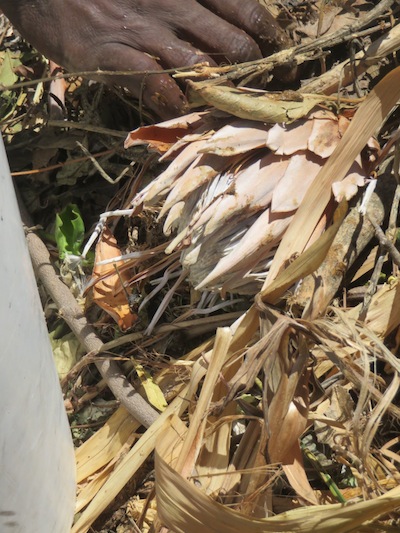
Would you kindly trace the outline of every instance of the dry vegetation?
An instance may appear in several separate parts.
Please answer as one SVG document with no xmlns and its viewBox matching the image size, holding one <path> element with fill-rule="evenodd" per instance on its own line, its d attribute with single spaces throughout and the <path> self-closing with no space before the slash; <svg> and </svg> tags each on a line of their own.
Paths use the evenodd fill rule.
<svg viewBox="0 0 400 533">
<path fill-rule="evenodd" d="M 400 343 L 399 224 L 399 130 L 400 68 L 396 64 L 400 43 L 399 6 L 392 1 L 339 3 L 286 2 L 272 7 L 299 45 L 262 61 L 213 69 L 203 66 L 190 71 L 192 100 L 210 106 L 167 123 L 138 127 L 140 114 L 126 94 L 70 79 L 50 106 L 47 93 L 59 90 L 45 81 L 38 82 L 46 67 L 3 20 L 1 84 L 12 87 L 2 91 L 2 128 L 18 188 L 38 231 L 28 237 L 34 264 L 39 266 L 49 252 L 54 266 L 39 279 L 76 446 L 78 493 L 74 533 L 171 531 L 177 533 L 398 531 L 400 501 L 400 462 L 399 347 Z M 259 88 L 280 89 L 287 65 L 298 70 L 303 83 L 279 93 L 266 93 Z M 56 226 L 65 239 L 54 241 L 54 213 L 63 211 L 63 223 Z M 234 80 L 241 88 L 220 86 L 225 80 Z M 58 272 L 70 288 L 56 281 Z M 88 229 L 83 239 L 81 217 Z"/>
</svg>

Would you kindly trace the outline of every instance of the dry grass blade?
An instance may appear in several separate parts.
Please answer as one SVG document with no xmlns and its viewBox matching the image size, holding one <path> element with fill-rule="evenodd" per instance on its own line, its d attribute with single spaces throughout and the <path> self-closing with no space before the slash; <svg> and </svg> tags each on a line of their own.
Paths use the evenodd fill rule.
<svg viewBox="0 0 400 533">
<path fill-rule="evenodd" d="M 186 395 L 187 389 L 182 391 L 182 397 L 176 398 L 137 442 L 112 472 L 104 484 L 88 506 L 82 513 L 73 527 L 71 533 L 86 533 L 93 522 L 107 507 L 128 482 L 133 475 L 154 450 L 156 440 L 161 434 L 165 423 L 172 414 L 177 413 L 182 414 L 187 407 Z"/>
<path fill-rule="evenodd" d="M 374 296 L 365 320 L 366 325 L 379 336 L 384 338 L 395 330 L 400 323 L 400 284 L 398 280 L 393 280 L 392 283 L 383 285 Z"/>
<path fill-rule="evenodd" d="M 92 475 L 109 462 L 116 456 L 131 434 L 139 428 L 140 424 L 132 418 L 122 405 L 106 422 L 102 428 L 96 432 L 94 436 L 79 447 L 76 452 L 77 481 L 78 483 Z"/>
<path fill-rule="evenodd" d="M 373 237 L 375 232 L 369 218 L 372 217 L 379 225 L 383 222 L 390 199 L 390 194 L 393 190 L 393 181 L 391 175 L 385 175 L 380 177 L 375 191 L 370 198 L 367 208 L 367 217 L 360 213 L 359 203 L 351 209 L 342 224 L 321 266 L 310 275 L 302 280 L 302 282 L 296 289 L 291 300 L 294 305 L 304 309 L 302 317 L 308 319 L 322 315 L 342 284 L 348 270 L 354 263 Z M 370 309 L 374 312 L 374 317 L 381 321 L 380 330 L 384 334 L 384 328 L 390 315 L 394 323 L 390 327 L 396 327 L 396 313 L 390 312 L 391 306 L 384 296 L 380 306 L 374 298 L 374 306 Z M 358 272 L 358 277 L 369 272 L 373 267 L 377 252 L 376 248 L 374 253 L 370 254 L 369 261 L 363 263 L 363 267 Z M 387 293 L 388 298 L 394 298 L 397 291 L 393 290 L 391 296 Z M 383 306 L 383 299 L 387 301 Z M 388 291 L 383 291 L 384 295 Z"/>
<path fill-rule="evenodd" d="M 177 465 L 177 469 L 182 472 L 184 476 L 190 473 L 196 460 L 201 443 L 207 417 L 206 416 L 212 397 L 213 391 L 222 367 L 225 362 L 228 349 L 232 338 L 232 334 L 228 328 L 219 328 L 211 356 L 210 363 L 198 402 L 197 401 L 196 410 L 192 418 L 187 437 L 184 442 L 180 458 Z"/>
<path fill-rule="evenodd" d="M 308 533 L 312 531 L 316 533 L 347 533 L 378 517 L 395 509 L 400 506 L 400 486 L 374 500 L 347 505 L 338 504 L 301 508 L 266 519 L 252 519 L 223 506 L 212 500 L 190 483 L 184 479 L 156 452 L 157 502 L 159 515 L 163 523 L 176 533 L 240 533 L 244 532 L 249 533 L 274 533 L 281 532 L 290 533 L 299 532 Z"/>
<path fill-rule="evenodd" d="M 257 300 L 273 304 L 283 295 L 286 290 L 299 280 L 314 272 L 320 265 L 325 258 L 328 252 L 338 230 L 347 212 L 347 202 L 343 201 L 338 208 L 335 214 L 334 223 L 323 235 L 302 254 L 291 263 L 272 283 L 268 285 L 257 295 Z"/>
<path fill-rule="evenodd" d="M 373 410 L 367 423 L 364 432 L 361 446 L 360 447 L 361 451 L 364 456 L 364 462 L 367 463 L 367 457 L 370 452 L 370 449 L 372 442 L 382 420 L 383 415 L 389 408 L 397 393 L 398 393 L 400 380 L 397 372 L 393 377 L 392 381 L 384 394 Z"/>
</svg>

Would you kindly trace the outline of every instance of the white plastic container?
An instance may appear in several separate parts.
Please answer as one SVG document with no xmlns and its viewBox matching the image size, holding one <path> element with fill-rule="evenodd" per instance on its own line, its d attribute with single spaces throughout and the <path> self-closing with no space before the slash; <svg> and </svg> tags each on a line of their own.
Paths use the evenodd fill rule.
<svg viewBox="0 0 400 533">
<path fill-rule="evenodd" d="M 71 437 L 39 297 L 22 227 L 3 142 L 0 140 L 0 466 L 0 533 L 66 533 L 70 530 L 75 504 L 75 464 Z"/>
</svg>

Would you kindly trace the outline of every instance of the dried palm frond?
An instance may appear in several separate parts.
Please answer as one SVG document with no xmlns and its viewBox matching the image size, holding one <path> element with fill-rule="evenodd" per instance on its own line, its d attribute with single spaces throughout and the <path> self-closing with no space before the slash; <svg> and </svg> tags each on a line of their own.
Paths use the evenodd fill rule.
<svg viewBox="0 0 400 533">
<path fill-rule="evenodd" d="M 331 111 L 317 109 L 307 117 L 288 125 L 277 124 L 273 126 L 249 120 L 222 119 L 214 112 L 203 114 L 198 123 L 191 123 L 191 131 L 176 142 L 163 157 L 173 154 L 174 158 L 169 167 L 134 199 L 133 206 L 153 206 L 162 203 L 159 218 L 165 217 L 164 229 L 165 235 L 177 234 L 166 248 L 167 254 L 180 249 L 183 268 L 188 269 L 190 282 L 198 289 L 214 290 L 222 287 L 224 291 L 254 294 L 262 284 L 275 250 L 305 194 L 327 159 L 333 152 L 348 126 L 349 120 L 343 116 L 336 117 Z M 368 175 L 360 156 L 350 168 L 347 177 L 362 185 Z M 127 146 L 146 138 L 146 131 L 140 128 L 126 142 Z M 323 231 L 329 218 L 328 210 L 326 219 L 316 230 L 314 239 Z"/>
</svg>

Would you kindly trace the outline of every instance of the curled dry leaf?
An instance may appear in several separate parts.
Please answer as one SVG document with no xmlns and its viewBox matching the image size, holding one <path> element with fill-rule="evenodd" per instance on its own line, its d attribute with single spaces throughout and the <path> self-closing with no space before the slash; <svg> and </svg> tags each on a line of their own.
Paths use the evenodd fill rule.
<svg viewBox="0 0 400 533">
<path fill-rule="evenodd" d="M 118 246 L 115 238 L 107 227 L 103 232 L 101 237 L 96 247 L 95 256 L 95 265 L 93 269 L 92 281 L 95 281 L 93 288 L 93 301 L 113 318 L 117 323 L 121 330 L 126 330 L 133 326 L 137 319 L 137 315 L 132 313 L 128 303 L 126 294 L 123 290 L 122 283 L 128 281 L 126 271 L 120 270 L 116 271 L 124 265 L 123 261 L 117 261 L 111 265 L 102 265 L 97 263 L 120 256 L 121 252 Z"/>
<path fill-rule="evenodd" d="M 133 146 L 142 145 L 144 140 L 148 144 L 149 148 L 157 150 L 160 153 L 165 153 L 182 137 L 190 133 L 194 128 L 198 129 L 201 122 L 202 113 L 191 113 L 191 114 L 166 121 L 160 124 L 144 126 L 130 133 L 124 143 L 125 149 Z"/>
<path fill-rule="evenodd" d="M 289 123 L 305 116 L 318 104 L 324 101 L 326 97 L 322 95 L 306 94 L 300 94 L 293 91 L 287 91 L 280 93 L 266 93 L 262 91 L 256 91 L 249 89 L 210 85 L 206 86 L 198 85 L 191 83 L 191 88 L 195 90 L 201 97 L 205 103 L 239 118 L 255 120 L 270 123 Z"/>
</svg>

